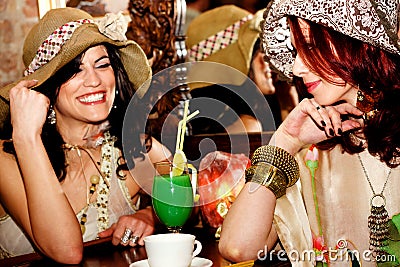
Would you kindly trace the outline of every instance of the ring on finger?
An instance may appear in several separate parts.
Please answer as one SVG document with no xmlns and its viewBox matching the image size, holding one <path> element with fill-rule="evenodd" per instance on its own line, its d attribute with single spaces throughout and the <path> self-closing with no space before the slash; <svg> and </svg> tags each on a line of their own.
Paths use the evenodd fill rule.
<svg viewBox="0 0 400 267">
<path fill-rule="evenodd" d="M 130 239 L 132 234 L 132 230 L 128 228 L 126 228 L 123 236 L 121 239 L 121 241 L 123 244 L 127 243 Z"/>
<path fill-rule="evenodd" d="M 134 244 L 137 244 L 139 239 L 139 236 L 133 235 L 132 235 L 130 239 Z"/>
</svg>

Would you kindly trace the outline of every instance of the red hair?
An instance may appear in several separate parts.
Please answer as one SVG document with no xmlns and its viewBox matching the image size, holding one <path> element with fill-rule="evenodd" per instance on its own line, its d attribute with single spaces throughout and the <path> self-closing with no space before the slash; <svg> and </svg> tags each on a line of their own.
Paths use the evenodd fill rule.
<svg viewBox="0 0 400 267">
<path fill-rule="evenodd" d="M 365 94 L 377 93 L 378 112 L 375 117 L 367 122 L 363 130 L 368 144 L 368 149 L 371 154 L 376 155 L 390 167 L 397 167 L 400 163 L 393 162 L 395 158 L 400 156 L 398 149 L 400 145 L 400 56 L 386 51 L 318 24 L 305 20 L 309 27 L 309 31 L 306 39 L 296 17 L 288 17 L 298 53 L 307 67 L 322 78 L 334 84 L 333 77 L 339 77 L 347 83 L 358 87 Z M 346 152 L 355 153 L 362 151 L 360 145 L 346 132 L 343 136 L 334 138 L 319 144 L 319 148 L 328 149 L 340 143 Z"/>
</svg>

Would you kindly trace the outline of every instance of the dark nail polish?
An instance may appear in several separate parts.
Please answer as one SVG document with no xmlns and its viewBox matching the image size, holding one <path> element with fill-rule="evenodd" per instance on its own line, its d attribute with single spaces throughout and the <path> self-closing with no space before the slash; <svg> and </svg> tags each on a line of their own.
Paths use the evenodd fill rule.
<svg viewBox="0 0 400 267">
<path fill-rule="evenodd" d="M 326 124 L 325 121 L 321 121 L 322 126 L 324 126 L 325 128 Z"/>
<path fill-rule="evenodd" d="M 338 129 L 338 134 L 341 135 L 342 135 L 343 132 L 341 128 Z"/>
<path fill-rule="evenodd" d="M 329 132 L 330 136 L 334 136 L 335 134 L 333 129 L 331 128 L 330 127 Z"/>
</svg>

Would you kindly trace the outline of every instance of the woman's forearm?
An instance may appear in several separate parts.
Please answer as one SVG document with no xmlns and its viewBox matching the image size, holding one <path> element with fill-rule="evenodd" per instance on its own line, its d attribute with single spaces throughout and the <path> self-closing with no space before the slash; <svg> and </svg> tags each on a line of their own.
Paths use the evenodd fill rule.
<svg viewBox="0 0 400 267">
<path fill-rule="evenodd" d="M 221 254 L 226 258 L 232 261 L 237 262 L 252 259 L 256 259 L 259 251 L 265 249 L 265 246 L 275 243 L 276 235 L 271 234 L 273 215 L 276 202 L 276 197 L 272 192 L 263 186 L 255 183 L 249 182 L 244 187 L 231 207 L 224 221 L 219 246 Z"/>
<path fill-rule="evenodd" d="M 281 196 L 285 192 L 279 189 L 282 181 L 278 178 L 286 177 L 286 173 L 279 176 L 277 172 L 273 177 L 268 186 L 261 185 L 257 178 L 246 184 L 233 204 L 224 220 L 219 247 L 222 255 L 228 259 L 237 262 L 252 259 L 256 259 L 260 250 L 271 249 L 277 238 L 275 231 L 272 226 L 273 219 L 276 202 L 276 198 Z M 293 155 L 299 151 L 301 147 L 301 143 L 287 135 L 280 128 L 275 133 L 271 139 L 269 145 L 274 147 L 258 151 L 256 158 L 259 162 L 253 162 L 255 174 L 248 176 L 250 177 L 263 176 L 264 171 L 266 176 L 270 176 L 269 170 L 276 168 L 286 170 L 280 166 L 273 166 L 279 164 L 274 160 L 277 160 L 283 164 L 289 164 L 287 159 L 292 157 L 286 153 L 274 149 L 275 146 L 283 149 Z M 293 157 L 291 166 L 296 165 Z M 271 155 L 270 153 L 277 153 Z"/>
<path fill-rule="evenodd" d="M 32 238 L 41 251 L 50 257 L 58 261 L 72 263 L 79 262 L 82 255 L 83 246 L 82 235 L 80 229 L 79 224 L 66 196 L 56 176 L 39 135 L 32 138 L 14 138 L 14 145 L 25 188 L 28 211 L 28 220 L 31 228 Z"/>
</svg>

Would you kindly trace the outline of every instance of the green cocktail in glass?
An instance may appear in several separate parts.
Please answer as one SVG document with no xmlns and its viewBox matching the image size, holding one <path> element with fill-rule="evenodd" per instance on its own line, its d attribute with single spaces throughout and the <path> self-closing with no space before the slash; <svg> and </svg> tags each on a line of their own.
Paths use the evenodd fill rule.
<svg viewBox="0 0 400 267">
<path fill-rule="evenodd" d="M 170 175 L 160 175 L 154 177 L 152 196 L 153 207 L 158 217 L 162 223 L 166 225 L 169 230 L 173 232 L 179 232 L 190 216 L 193 206 L 193 192 L 189 176 L 187 173 L 179 176 L 170 177 Z"/>
</svg>

